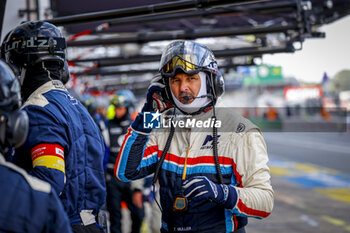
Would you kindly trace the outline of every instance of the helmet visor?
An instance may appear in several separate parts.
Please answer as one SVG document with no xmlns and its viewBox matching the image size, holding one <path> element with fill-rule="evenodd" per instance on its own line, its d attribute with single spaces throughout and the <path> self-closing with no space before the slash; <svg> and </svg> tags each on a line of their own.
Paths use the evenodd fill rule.
<svg viewBox="0 0 350 233">
<path fill-rule="evenodd" d="M 200 68 L 207 67 L 213 62 L 216 62 L 213 54 L 206 46 L 202 45 L 189 41 L 175 41 L 168 46 L 163 53 L 160 63 L 160 71 L 163 75 L 170 76 L 175 75 L 176 68 L 181 68 L 183 72 L 190 74 L 199 72 Z"/>
<path fill-rule="evenodd" d="M 165 74 L 170 74 L 174 73 L 177 68 L 179 68 L 183 70 L 185 73 L 190 72 L 198 69 L 199 67 L 196 65 L 187 61 L 180 57 L 176 56 L 177 57 L 173 57 L 168 63 L 163 66 L 162 72 Z M 192 60 L 190 56 L 188 60 Z"/>
</svg>

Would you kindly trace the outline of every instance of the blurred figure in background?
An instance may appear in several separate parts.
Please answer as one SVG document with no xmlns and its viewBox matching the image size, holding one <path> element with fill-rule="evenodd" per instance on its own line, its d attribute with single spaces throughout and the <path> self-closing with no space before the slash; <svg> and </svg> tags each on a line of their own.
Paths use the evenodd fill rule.
<svg viewBox="0 0 350 233">
<path fill-rule="evenodd" d="M 21 91 L 22 97 L 25 102 L 23 108 L 27 113 L 30 121 L 28 137 L 24 144 L 16 150 L 14 162 L 34 176 L 50 183 L 61 200 L 74 232 L 104 232 L 96 221 L 96 217 L 101 207 L 105 203 L 106 197 L 105 179 L 103 167 L 104 149 L 103 137 L 93 120 L 82 104 L 69 93 L 62 83 L 64 75 L 66 75 L 66 42 L 59 29 L 51 24 L 39 21 L 22 23 L 12 31 L 2 45 L 6 61 L 14 66 L 20 75 Z"/>
<path fill-rule="evenodd" d="M 110 156 L 108 160 L 106 180 L 107 184 L 107 206 L 110 216 L 111 228 L 110 226 L 111 233 L 121 233 L 122 226 L 121 222 L 122 214 L 121 202 L 124 201 L 130 211 L 132 222 L 132 233 L 136 233 L 140 232 L 141 227 L 144 215 L 143 200 L 143 196 L 142 192 L 143 188 L 143 180 L 139 180 L 129 183 L 118 181 L 114 175 L 114 166 L 121 146 L 128 128 L 132 121 L 130 114 L 133 111 L 135 99 L 134 94 L 128 90 L 119 90 L 112 96 L 111 103 L 108 110 L 108 116 L 113 118 L 109 121 L 108 125 L 110 140 Z"/>
<path fill-rule="evenodd" d="M 71 231 L 68 218 L 59 199 L 49 184 L 29 175 L 22 169 L 11 163 L 6 162 L 3 156 L 14 146 L 18 147 L 25 142 L 28 132 L 29 123 L 27 114 L 22 110 L 18 110 L 21 104 L 20 91 L 20 85 L 11 70 L 4 62 L 0 60 L 0 152 L 0 191 L 1 195 L 0 204 L 0 232 L 54 232 L 61 233 L 65 232 L 70 233 Z"/>
<path fill-rule="evenodd" d="M 151 192 L 152 197 L 148 201 L 150 205 L 150 210 L 146 215 L 147 221 L 148 219 L 149 229 L 150 233 L 160 233 L 161 231 L 161 218 L 162 214 L 160 209 L 156 201 L 160 199 L 159 188 L 159 182 L 155 183 L 155 187 L 152 186 L 152 184 L 153 176 L 151 176 L 146 179 L 146 180 L 150 180 L 148 179 L 151 178 L 149 185 L 150 185 L 149 189 L 153 190 Z"/>
<path fill-rule="evenodd" d="M 108 125 L 107 114 L 108 102 L 109 102 L 107 97 L 98 96 L 98 97 L 91 96 L 89 95 L 90 96 L 85 96 L 85 99 L 84 104 L 88 111 L 99 128 L 101 132 L 107 147 L 109 148 L 110 141 L 109 136 L 108 128 L 107 123 Z"/>
</svg>

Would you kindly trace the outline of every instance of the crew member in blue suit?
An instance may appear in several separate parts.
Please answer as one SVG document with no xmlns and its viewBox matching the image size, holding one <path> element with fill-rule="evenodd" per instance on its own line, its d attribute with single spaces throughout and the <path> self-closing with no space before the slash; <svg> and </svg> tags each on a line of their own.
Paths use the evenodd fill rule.
<svg viewBox="0 0 350 233">
<path fill-rule="evenodd" d="M 28 138 L 22 146 L 16 150 L 14 162 L 34 176 L 50 183 L 61 200 L 65 210 L 68 215 L 73 232 L 99 232 L 103 231 L 96 221 L 96 217 L 101 207 L 105 203 L 106 193 L 103 164 L 104 150 L 103 138 L 97 126 L 83 105 L 68 92 L 61 81 L 67 75 L 65 55 L 66 43 L 58 28 L 51 24 L 45 22 L 35 21 L 22 24 L 14 28 L 2 45 L 5 60 L 17 69 L 22 88 L 21 93 L 25 102 L 22 108 L 27 112 L 30 121 Z"/>
<path fill-rule="evenodd" d="M 2 61 L 0 61 L 0 153 L 0 191 L 1 195 L 0 204 L 0 232 L 23 232 L 33 233 L 44 232 L 61 233 L 65 232 L 70 233 L 71 230 L 68 218 L 59 199 L 48 183 L 40 180 L 27 174 L 24 170 L 11 163 L 5 161 L 4 154 L 10 150 L 12 146 L 20 146 L 25 140 L 27 136 L 29 124 L 27 114 L 22 110 L 18 109 L 21 103 L 20 94 L 20 85 L 9 67 Z"/>
</svg>

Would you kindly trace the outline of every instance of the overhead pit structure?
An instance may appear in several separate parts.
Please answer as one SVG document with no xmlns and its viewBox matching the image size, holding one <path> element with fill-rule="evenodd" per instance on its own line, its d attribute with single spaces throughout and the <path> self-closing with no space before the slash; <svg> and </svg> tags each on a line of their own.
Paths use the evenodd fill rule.
<svg viewBox="0 0 350 233">
<path fill-rule="evenodd" d="M 253 1 L 193 0 L 168 1 L 158 0 L 141 1 L 101 0 L 97 3 L 83 0 L 51 0 L 52 10 L 55 17 L 49 21 L 57 25 L 63 26 L 69 37 L 68 45 L 70 49 L 70 64 L 75 66 L 72 70 L 80 77 L 96 75 L 101 81 L 103 77 L 119 79 L 127 77 L 132 82 L 144 72 L 155 74 L 158 68 L 155 64 L 160 58 L 160 54 L 162 49 L 168 41 L 179 39 L 199 40 L 211 48 L 220 61 L 220 66 L 228 70 L 238 65 L 245 65 L 254 64 L 254 58 L 270 53 L 293 52 L 298 49 L 302 49 L 302 44 L 305 39 L 325 37 L 324 33 L 319 31 L 319 27 L 344 17 L 350 13 L 350 0 L 257 0 Z M 129 51 L 124 47 L 131 44 L 136 45 L 137 51 Z M 244 56 L 249 58 L 244 59 L 245 63 L 237 62 L 235 58 Z M 151 63 L 147 68 L 142 68 L 141 63 Z"/>
</svg>

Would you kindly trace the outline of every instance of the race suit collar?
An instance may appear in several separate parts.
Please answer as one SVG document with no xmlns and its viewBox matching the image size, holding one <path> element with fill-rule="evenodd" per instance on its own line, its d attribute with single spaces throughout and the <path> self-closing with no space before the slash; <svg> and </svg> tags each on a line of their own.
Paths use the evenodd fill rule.
<svg viewBox="0 0 350 233">
<path fill-rule="evenodd" d="M 26 100 L 26 101 L 22 106 L 21 108 L 23 108 L 27 105 L 30 100 L 36 96 L 41 95 L 49 91 L 54 89 L 59 90 L 67 91 L 67 90 L 63 84 L 60 80 L 53 80 L 45 83 L 39 87 L 32 93 L 30 95 Z"/>
</svg>

